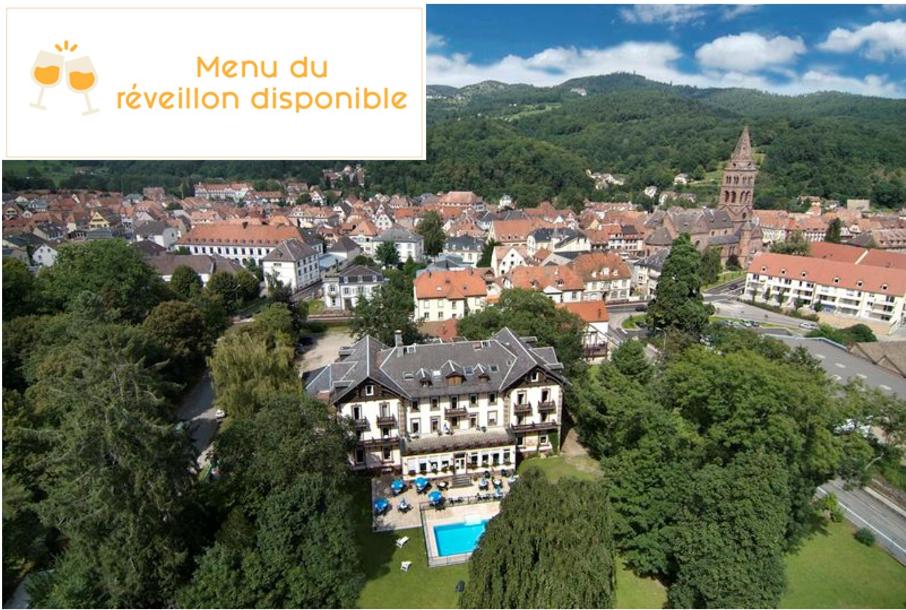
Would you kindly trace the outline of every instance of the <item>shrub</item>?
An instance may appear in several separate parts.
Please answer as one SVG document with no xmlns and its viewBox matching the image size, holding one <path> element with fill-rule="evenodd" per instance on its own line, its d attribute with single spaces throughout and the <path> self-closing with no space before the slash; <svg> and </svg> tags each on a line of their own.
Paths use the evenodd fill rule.
<svg viewBox="0 0 906 610">
<path fill-rule="evenodd" d="M 859 542 L 867 546 L 873 546 L 875 542 L 875 536 L 873 532 L 867 528 L 860 528 L 854 535 L 855 539 Z"/>
</svg>

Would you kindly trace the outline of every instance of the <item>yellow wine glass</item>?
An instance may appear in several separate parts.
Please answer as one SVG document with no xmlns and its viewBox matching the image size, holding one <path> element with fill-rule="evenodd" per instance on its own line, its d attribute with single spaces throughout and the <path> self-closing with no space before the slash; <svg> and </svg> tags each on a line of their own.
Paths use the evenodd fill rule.
<svg viewBox="0 0 906 610">
<path fill-rule="evenodd" d="M 67 80 L 69 86 L 71 90 L 77 93 L 82 93 L 85 97 L 87 109 L 82 115 L 87 115 L 95 113 L 99 110 L 92 108 L 88 94 L 88 91 L 94 88 L 97 82 L 97 77 L 96 72 L 90 58 L 86 56 L 66 62 Z"/>
<path fill-rule="evenodd" d="M 36 109 L 47 110 L 42 104 L 43 95 L 46 88 L 55 86 L 60 83 L 64 59 L 61 55 L 40 51 L 32 68 L 32 77 L 36 84 L 40 87 L 38 100 L 30 105 Z"/>
</svg>

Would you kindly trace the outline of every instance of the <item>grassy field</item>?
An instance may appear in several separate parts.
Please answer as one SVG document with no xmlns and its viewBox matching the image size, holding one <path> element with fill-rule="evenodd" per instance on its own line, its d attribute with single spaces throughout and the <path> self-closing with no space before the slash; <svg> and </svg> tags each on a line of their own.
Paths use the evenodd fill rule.
<svg viewBox="0 0 906 610">
<path fill-rule="evenodd" d="M 854 528 L 847 522 L 829 524 L 824 532 L 817 532 L 808 539 L 800 550 L 787 558 L 787 587 L 780 604 L 781 608 L 906 608 L 906 569 L 880 548 L 864 546 L 853 539 Z"/>
</svg>

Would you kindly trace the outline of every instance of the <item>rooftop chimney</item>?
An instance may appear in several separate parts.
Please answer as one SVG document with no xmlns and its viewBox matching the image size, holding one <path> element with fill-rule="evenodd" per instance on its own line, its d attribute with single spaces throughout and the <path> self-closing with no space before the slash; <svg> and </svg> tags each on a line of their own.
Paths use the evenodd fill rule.
<svg viewBox="0 0 906 610">
<path fill-rule="evenodd" d="M 401 347 L 403 342 L 402 341 L 402 331 L 397 329 L 394 333 L 394 343 L 395 347 Z"/>
</svg>

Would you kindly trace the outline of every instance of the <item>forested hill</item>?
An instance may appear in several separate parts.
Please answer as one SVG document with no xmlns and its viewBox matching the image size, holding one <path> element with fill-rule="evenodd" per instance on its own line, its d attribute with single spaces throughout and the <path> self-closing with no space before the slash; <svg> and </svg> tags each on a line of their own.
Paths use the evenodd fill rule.
<svg viewBox="0 0 906 610">
<path fill-rule="evenodd" d="M 578 205 L 586 197 L 652 203 L 640 195 L 647 185 L 669 188 L 676 173 L 688 173 L 695 181 L 688 187 L 703 203 L 715 199 L 721 167 L 727 159 L 744 124 L 749 125 L 761 171 L 756 188 L 756 207 L 790 207 L 801 194 L 838 199 L 870 197 L 875 205 L 894 207 L 906 202 L 906 101 L 829 92 L 789 97 L 742 89 L 703 89 L 659 83 L 629 73 L 573 79 L 552 88 L 489 81 L 465 87 L 428 86 L 428 160 L 424 162 L 367 162 L 367 191 L 413 194 L 454 189 L 475 191 L 490 201 L 507 192 L 521 205 L 533 205 L 543 199 L 554 199 L 561 205 Z M 78 163 L 56 162 L 37 182 L 24 179 L 32 169 L 29 164 L 7 163 L 4 168 L 4 188 L 40 183 L 66 187 L 103 188 L 131 192 L 149 184 L 160 184 L 182 194 L 191 194 L 191 184 L 198 179 L 257 180 L 288 178 L 316 181 L 329 162 L 118 162 L 94 162 L 101 170 L 87 175 L 73 172 Z M 626 185 L 618 190 L 595 191 L 586 170 L 626 175 Z"/>
<path fill-rule="evenodd" d="M 584 169 L 627 175 L 626 190 L 606 193 L 611 198 L 631 197 L 647 185 L 669 186 L 675 173 L 689 173 L 697 182 L 690 188 L 705 200 L 715 197 L 720 166 L 726 161 L 744 124 L 749 124 L 761 168 L 756 197 L 758 207 L 782 207 L 804 194 L 833 198 L 870 197 L 879 205 L 894 206 L 906 200 L 906 101 L 829 92 L 798 96 L 784 96 L 743 89 L 703 89 L 659 83 L 627 73 L 570 80 L 553 88 L 487 82 L 460 88 L 429 86 L 429 163 L 372 164 L 371 184 L 377 188 L 415 187 L 417 191 L 467 187 L 492 197 L 506 191 L 521 200 L 560 194 L 566 186 L 565 201 L 574 199 L 573 186 L 586 193 L 591 188 Z M 541 150 L 530 149 L 515 157 L 510 146 L 529 141 L 554 145 Z M 585 166 L 571 167 L 577 155 Z M 553 173 L 565 166 L 573 168 L 565 174 Z M 495 163 L 501 151 L 507 152 L 501 163 Z M 536 176 L 546 181 L 541 184 L 531 182 Z"/>
</svg>

